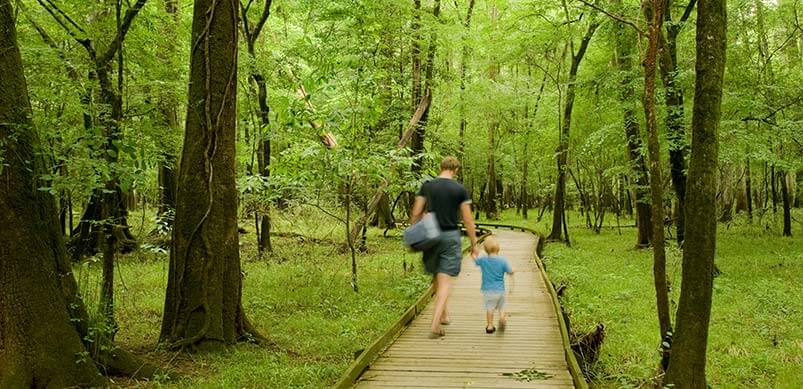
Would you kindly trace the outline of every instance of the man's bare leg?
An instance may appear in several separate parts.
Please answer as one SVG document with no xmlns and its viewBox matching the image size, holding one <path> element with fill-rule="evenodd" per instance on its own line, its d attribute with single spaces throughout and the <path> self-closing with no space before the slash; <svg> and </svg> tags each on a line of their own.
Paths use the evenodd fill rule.
<svg viewBox="0 0 803 389">
<path fill-rule="evenodd" d="M 441 331 L 440 325 L 443 317 L 445 316 L 448 297 L 450 290 L 451 278 L 449 275 L 442 273 L 436 273 L 436 286 L 435 305 L 431 327 L 431 332 L 436 333 L 440 333 Z"/>
</svg>

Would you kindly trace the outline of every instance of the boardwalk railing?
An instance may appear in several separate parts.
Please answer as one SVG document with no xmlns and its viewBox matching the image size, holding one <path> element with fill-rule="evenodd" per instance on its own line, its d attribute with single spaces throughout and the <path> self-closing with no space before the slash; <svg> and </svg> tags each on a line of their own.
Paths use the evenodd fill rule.
<svg viewBox="0 0 803 389">
<path fill-rule="evenodd" d="M 400 335 L 425 308 L 433 293 L 433 289 L 431 285 L 408 310 L 395 323 L 360 354 L 344 373 L 333 388 L 351 388 L 374 360 Z M 533 229 L 523 226 L 495 223 L 476 223 L 477 227 L 485 231 L 489 228 L 501 228 L 526 232 L 536 236 L 536 248 L 533 258 L 544 282 L 555 312 L 561 337 L 565 359 L 575 387 L 581 389 L 587 389 L 588 385 L 584 377 L 571 346 L 567 324 L 564 319 L 556 292 L 546 273 L 544 265 L 540 257 L 540 250 L 543 244 L 543 240 L 540 234 Z M 484 234 L 481 239 L 488 235 Z"/>
<path fill-rule="evenodd" d="M 545 267 L 540 257 L 540 251 L 543 246 L 543 236 L 535 230 L 527 227 L 515 225 L 495 223 L 475 223 L 479 227 L 504 228 L 528 232 L 538 237 L 538 241 L 536 251 L 534 258 L 551 299 L 555 310 L 564 347 L 564 354 L 573 380 L 576 388 L 583 389 L 587 389 L 588 385 L 571 346 L 570 336 L 568 330 L 568 326 L 564 319 L 556 291 L 553 284 L 548 277 Z"/>
<path fill-rule="evenodd" d="M 381 335 L 365 349 L 361 353 L 343 374 L 333 388 L 340 389 L 351 388 L 370 364 L 377 358 L 382 351 L 396 339 L 425 308 L 434 293 L 434 286 L 430 285 L 419 297 L 414 304 L 410 306 L 400 318 L 396 321 Z M 478 241 L 481 241 L 491 233 L 486 230 L 479 236 Z M 468 252 L 469 248 L 463 250 L 464 254 Z"/>
</svg>

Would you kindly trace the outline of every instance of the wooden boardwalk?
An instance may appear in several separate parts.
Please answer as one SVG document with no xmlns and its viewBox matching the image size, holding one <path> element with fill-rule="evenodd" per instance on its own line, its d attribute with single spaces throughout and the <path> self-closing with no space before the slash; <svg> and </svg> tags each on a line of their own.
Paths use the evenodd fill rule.
<svg viewBox="0 0 803 389">
<path fill-rule="evenodd" d="M 507 257 L 516 272 L 512 283 L 509 277 L 506 307 L 509 317 L 506 331 L 489 335 L 485 333 L 485 317 L 480 289 L 481 273 L 469 256 L 463 259 L 461 275 L 455 280 L 448 306 L 451 324 L 445 327 L 446 337 L 434 340 L 428 338 L 432 313 L 432 302 L 410 325 L 368 368 L 354 385 L 358 388 L 560 388 L 574 387 L 565 356 L 565 350 L 553 302 L 537 266 L 533 260 L 538 237 L 523 232 L 496 231 L 503 256 Z M 517 379 L 510 374 L 523 373 L 531 379 Z"/>
</svg>

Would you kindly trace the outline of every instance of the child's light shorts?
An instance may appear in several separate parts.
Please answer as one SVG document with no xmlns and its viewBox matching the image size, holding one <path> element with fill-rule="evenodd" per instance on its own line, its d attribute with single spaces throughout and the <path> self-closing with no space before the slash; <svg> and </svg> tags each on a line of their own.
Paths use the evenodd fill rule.
<svg viewBox="0 0 803 389">
<path fill-rule="evenodd" d="M 494 291 L 492 292 L 483 292 L 483 296 L 484 306 L 486 311 L 498 310 L 502 310 L 504 308 L 505 300 L 505 295 L 503 291 Z"/>
</svg>

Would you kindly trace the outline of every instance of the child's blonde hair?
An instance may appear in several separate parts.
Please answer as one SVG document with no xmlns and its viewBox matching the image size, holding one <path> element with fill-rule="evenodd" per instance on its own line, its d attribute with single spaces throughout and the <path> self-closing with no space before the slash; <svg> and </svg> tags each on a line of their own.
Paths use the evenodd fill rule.
<svg viewBox="0 0 803 389">
<path fill-rule="evenodd" d="M 499 244 L 495 236 L 491 235 L 486 238 L 483 243 L 484 250 L 489 254 L 498 254 L 500 249 Z"/>
</svg>

